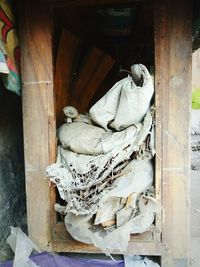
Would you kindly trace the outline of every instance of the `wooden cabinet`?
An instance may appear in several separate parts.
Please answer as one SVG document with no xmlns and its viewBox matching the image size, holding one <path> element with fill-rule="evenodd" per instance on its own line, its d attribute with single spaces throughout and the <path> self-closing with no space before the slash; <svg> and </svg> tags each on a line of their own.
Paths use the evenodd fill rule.
<svg viewBox="0 0 200 267">
<path fill-rule="evenodd" d="M 190 119 L 191 71 L 191 5 L 190 0 L 161 0 L 152 2 L 154 12 L 155 68 L 155 93 L 156 115 L 156 150 L 155 175 L 156 197 L 161 201 L 163 208 L 162 213 L 156 216 L 156 229 L 140 235 L 132 237 L 129 243 L 127 253 L 142 255 L 153 255 L 161 256 L 162 267 L 179 266 L 187 266 L 189 229 L 189 194 L 190 172 L 190 141 L 189 123 Z M 44 1 L 19 1 L 19 13 L 22 62 L 23 102 L 24 145 L 25 157 L 27 206 L 28 220 L 28 229 L 30 237 L 40 245 L 43 250 L 52 250 L 58 252 L 78 252 L 101 253 L 93 246 L 80 243 L 72 239 L 66 231 L 63 223 L 58 221 L 54 208 L 56 200 L 55 188 L 50 187 L 44 173 L 46 166 L 56 161 L 56 110 L 55 103 L 53 43 L 53 19 L 54 9 L 58 7 L 67 8 L 71 6 L 105 4 L 130 3 L 135 1 L 105 0 L 96 1 L 92 0 L 48 0 Z M 146 0 L 143 4 L 150 2 Z"/>
</svg>

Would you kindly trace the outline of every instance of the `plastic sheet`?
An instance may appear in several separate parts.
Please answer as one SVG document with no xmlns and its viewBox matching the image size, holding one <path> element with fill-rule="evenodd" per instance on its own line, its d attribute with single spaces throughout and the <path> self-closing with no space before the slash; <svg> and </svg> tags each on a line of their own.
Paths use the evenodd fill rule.
<svg viewBox="0 0 200 267">
<path fill-rule="evenodd" d="M 34 262 L 35 266 L 46 267 L 124 267 L 124 262 L 123 260 L 115 261 L 110 260 L 90 259 L 77 259 L 64 256 L 55 255 L 47 253 L 40 253 L 42 254 L 34 255 L 30 258 Z M 5 263 L 0 264 L 0 267 L 13 267 L 13 263 L 14 262 L 10 261 Z"/>
<path fill-rule="evenodd" d="M 160 265 L 154 262 L 146 257 L 135 256 L 131 256 L 125 255 L 124 258 L 125 263 L 125 267 L 159 267 Z"/>
<path fill-rule="evenodd" d="M 95 259 L 81 259 L 62 256 L 51 254 L 45 252 L 35 255 L 31 256 L 31 260 L 36 264 L 42 267 L 159 267 L 159 265 L 157 264 L 145 257 L 135 256 L 124 256 L 124 260 L 119 260 L 115 261 L 111 260 Z M 10 261 L 4 263 L 0 263 L 0 267 L 12 267 L 14 262 Z"/>
<path fill-rule="evenodd" d="M 15 257 L 13 263 L 13 267 L 40 267 L 34 263 L 29 257 L 31 254 L 33 250 L 40 252 L 40 249 L 34 244 L 30 238 L 26 236 L 26 234 L 22 232 L 20 228 L 11 227 L 11 233 L 9 237 L 7 238 L 7 242 L 10 246 L 15 254 Z"/>
</svg>

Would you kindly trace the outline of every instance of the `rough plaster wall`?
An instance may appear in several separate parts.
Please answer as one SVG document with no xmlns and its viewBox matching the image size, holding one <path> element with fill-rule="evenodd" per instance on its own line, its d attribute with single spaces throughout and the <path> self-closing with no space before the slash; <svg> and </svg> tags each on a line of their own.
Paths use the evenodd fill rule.
<svg viewBox="0 0 200 267">
<path fill-rule="evenodd" d="M 191 160 L 192 165 L 191 176 L 191 184 L 190 193 L 191 199 L 190 222 L 190 267 L 200 267 L 200 252 L 199 254 L 200 248 L 200 197 L 199 193 L 200 187 L 200 151 L 198 150 L 191 153 Z M 194 90 L 200 87 L 200 48 L 192 54 L 192 89 Z M 196 116 L 195 121 L 192 117 L 192 129 L 197 129 L 200 133 L 200 119 L 199 121 L 200 115 L 200 110 L 196 110 L 195 114 L 192 111 L 192 116 Z M 192 144 L 199 142 L 200 146 L 200 135 L 192 135 L 191 140 Z"/>
<path fill-rule="evenodd" d="M 192 135 L 191 137 L 192 145 L 197 144 L 197 149 L 196 151 L 192 151 L 191 156 L 192 163 L 191 178 L 191 189 L 190 187 L 191 193 L 191 198 L 190 229 L 190 266 L 193 267 L 199 267 L 200 265 L 200 255 L 199 251 L 200 245 L 200 199 L 199 195 L 200 183 L 200 149 L 199 151 L 200 143 L 200 136 L 199 134 L 197 135 Z M 197 115 L 197 113 L 192 113 L 193 115 Z M 200 115 L 200 110 L 198 110 L 198 111 Z M 200 127 L 198 130 L 199 130 L 200 133 Z M 199 120 L 199 124 L 200 126 L 200 122 Z"/>
<path fill-rule="evenodd" d="M 200 89 L 200 73 L 199 75 L 200 69 L 200 48 L 194 52 L 192 56 L 192 90 Z"/>
<path fill-rule="evenodd" d="M 26 231 L 25 201 L 24 169 L 23 160 L 23 151 L 21 105 L 21 98 L 3 89 L 1 84 L 0 86 L 0 261 L 8 259 L 11 255 L 7 245 L 6 245 L 5 241 L 10 231 L 10 225 L 19 226 Z"/>
</svg>

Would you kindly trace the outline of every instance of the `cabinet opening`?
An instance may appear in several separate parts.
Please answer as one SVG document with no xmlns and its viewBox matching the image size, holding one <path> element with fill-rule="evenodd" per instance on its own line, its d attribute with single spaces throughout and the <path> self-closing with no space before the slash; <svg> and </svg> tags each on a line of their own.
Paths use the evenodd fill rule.
<svg viewBox="0 0 200 267">
<path fill-rule="evenodd" d="M 115 83 L 131 75 L 131 66 L 134 64 L 145 64 L 154 81 L 155 72 L 154 61 L 155 57 L 154 48 L 154 8 L 153 1 L 115 1 L 111 4 L 101 0 L 102 4 L 98 4 L 93 1 L 77 1 L 77 4 L 70 4 L 54 9 L 53 18 L 53 53 L 54 75 L 54 90 L 55 100 L 56 124 L 58 129 L 66 120 L 62 109 L 66 106 L 73 106 L 82 114 L 88 113 L 91 107 L 109 91 Z M 51 219 L 53 239 L 56 242 L 66 242 L 65 251 L 67 246 L 73 245 L 77 247 L 77 251 L 79 251 L 79 242 L 75 241 L 66 230 L 64 223 L 64 217 L 55 211 L 55 202 L 63 206 L 67 203 L 60 198 L 58 191 L 53 185 L 51 188 Z M 156 215 L 152 224 L 148 231 L 138 234 L 132 234 L 130 241 L 150 241 L 161 242 L 161 212 Z M 161 188 L 160 167 L 157 163 L 155 157 L 152 160 L 154 176 L 153 182 L 155 198 L 160 201 Z M 99 251 L 89 245 L 84 245 L 85 251 L 94 252 Z M 154 93 L 150 105 L 156 106 Z M 157 138 L 158 135 L 156 131 L 156 151 L 159 153 Z M 156 111 L 155 113 L 155 123 L 156 121 Z"/>
</svg>

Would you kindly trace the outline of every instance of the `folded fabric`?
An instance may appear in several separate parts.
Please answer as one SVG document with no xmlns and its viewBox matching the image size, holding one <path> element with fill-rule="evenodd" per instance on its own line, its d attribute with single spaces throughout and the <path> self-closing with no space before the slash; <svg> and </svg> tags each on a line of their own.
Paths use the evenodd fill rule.
<svg viewBox="0 0 200 267">
<path fill-rule="evenodd" d="M 155 200 L 151 191 L 151 187 L 153 184 L 153 168 L 151 160 L 154 154 L 154 150 L 152 146 L 153 133 L 152 122 L 152 110 L 148 110 L 142 123 L 140 123 L 137 130 L 132 126 L 121 132 L 110 133 L 108 144 L 108 152 L 97 155 L 89 155 L 76 153 L 62 146 L 58 146 L 58 157 L 57 162 L 47 167 L 46 174 L 49 178 L 57 187 L 62 199 L 66 201 L 66 206 L 61 206 L 56 203 L 55 210 L 65 215 L 64 220 L 67 231 L 71 234 L 73 238 L 81 242 L 92 244 L 100 248 L 105 253 L 109 255 L 116 248 L 122 253 L 126 250 L 131 233 L 141 233 L 147 231 L 153 223 L 155 214 L 159 209 L 159 205 Z M 130 136 L 124 139 L 116 145 L 111 143 L 114 134 L 125 136 L 124 131 L 131 129 Z M 75 142 L 79 142 L 76 138 L 82 138 L 75 129 Z M 76 128 L 76 123 L 66 125 L 64 129 L 72 126 Z M 105 130 L 100 139 L 104 140 L 105 134 Z M 70 137 L 68 143 L 71 144 Z"/>
<path fill-rule="evenodd" d="M 78 115 L 75 119 L 67 117 L 66 123 L 62 125 L 58 131 L 58 137 L 59 141 L 57 162 L 46 167 L 46 175 L 57 187 L 60 197 L 64 200 L 63 205 L 55 204 L 55 210 L 63 215 L 66 228 L 69 233 L 75 240 L 89 244 L 93 244 L 109 256 L 114 250 L 122 253 L 126 251 L 131 234 L 138 234 L 149 230 L 153 225 L 155 213 L 160 211 L 160 205 L 156 200 L 154 196 L 152 159 L 155 153 L 154 142 L 154 109 L 149 106 L 153 92 L 153 84 L 149 73 L 145 66 L 138 64 L 131 67 L 132 75 L 116 83 L 110 91 L 91 108 L 89 115 Z"/>
<path fill-rule="evenodd" d="M 63 148 L 68 149 L 76 153 L 88 155 L 98 155 L 104 153 L 108 153 L 116 147 L 121 145 L 131 139 L 133 140 L 141 127 L 141 124 L 133 125 L 124 130 L 120 132 L 116 132 L 106 131 L 103 128 L 92 125 L 85 123 L 78 122 L 74 122 L 68 125 L 64 124 L 59 128 L 58 133 L 58 138 Z"/>
<path fill-rule="evenodd" d="M 132 75 L 134 76 L 134 80 L 129 76 L 126 78 L 121 80 L 114 85 L 100 100 L 91 107 L 89 113 L 93 121 L 107 130 L 110 128 L 112 128 L 118 131 L 125 129 L 131 125 L 136 123 L 141 122 L 149 107 L 152 96 L 154 92 L 154 88 L 151 76 L 145 66 L 140 64 L 132 66 Z M 137 74 L 140 85 L 135 84 Z M 138 73 L 138 69 L 141 71 Z"/>
</svg>

